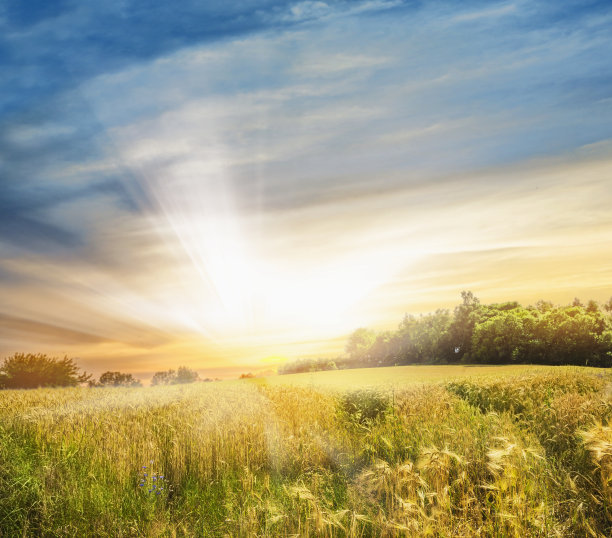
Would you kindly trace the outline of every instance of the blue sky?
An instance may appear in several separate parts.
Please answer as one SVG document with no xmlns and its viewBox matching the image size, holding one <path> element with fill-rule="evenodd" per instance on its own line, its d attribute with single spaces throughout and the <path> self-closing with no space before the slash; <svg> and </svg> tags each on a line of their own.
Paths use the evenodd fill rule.
<svg viewBox="0 0 612 538">
<path fill-rule="evenodd" d="M 610 192 L 612 141 L 612 8 L 608 2 L 404 2 L 397 0 L 354 2 L 211 2 L 151 3 L 124 1 L 111 2 L 5 2 L 0 8 L 0 248 L 0 328 L 6 353 L 33 347 L 76 353 L 103 369 L 128 353 L 135 372 L 143 372 L 179 352 L 199 367 L 228 367 L 268 356 L 337 352 L 348 331 L 361 325 L 390 326 L 406 311 L 421 312 L 455 303 L 461 289 L 470 288 L 486 300 L 570 300 L 577 294 L 602 300 L 612 295 Z"/>
</svg>

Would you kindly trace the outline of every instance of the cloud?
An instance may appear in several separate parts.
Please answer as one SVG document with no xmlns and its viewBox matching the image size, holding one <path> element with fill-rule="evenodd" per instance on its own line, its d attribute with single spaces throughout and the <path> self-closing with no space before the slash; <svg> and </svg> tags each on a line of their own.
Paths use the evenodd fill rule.
<svg viewBox="0 0 612 538">
<path fill-rule="evenodd" d="M 211 3 L 146 9 L 137 1 L 12 11 L 3 17 L 3 61 L 11 75 L 0 93 L 4 114 L 0 137 L 0 246 L 6 254 L 0 272 L 3 313 L 16 336 L 46 342 L 53 333 L 77 346 L 92 343 L 87 360 L 98 361 L 105 350 L 118 362 L 123 348 L 151 345 L 155 362 L 178 350 L 196 361 L 200 349 L 238 362 L 250 351 L 266 356 L 297 343 L 310 351 L 362 324 L 390 324 L 402 306 L 423 309 L 451 303 L 462 287 L 513 292 L 527 298 L 550 280 L 563 290 L 563 278 L 577 286 L 578 263 L 564 263 L 581 254 L 597 267 L 596 252 L 610 232 L 608 190 L 611 124 L 609 8 L 515 3 L 418 5 L 396 2 L 269 2 Z M 608 275 L 604 259 L 583 289 L 597 290 Z M 131 350 L 128 355 L 142 368 L 147 353 Z M 558 262 L 555 267 L 533 253 L 539 249 Z M 526 284 L 513 284 L 513 270 Z"/>
<path fill-rule="evenodd" d="M 4 91 L 0 92 L 0 108 L 19 107 L 29 100 L 74 87 L 79 82 L 98 73 L 125 67 L 130 64 L 196 43 L 254 31 L 266 25 L 261 14 L 287 3 L 274 1 L 212 2 L 182 2 L 180 6 L 165 4 L 145 5 L 139 0 L 125 1 L 111 1 L 100 4 L 55 3 L 53 8 L 44 7 L 38 2 L 30 3 L 27 10 L 20 9 L 17 3 L 11 3 L 4 11 L 2 21 L 1 60 L 12 74 L 3 86 Z"/>
<path fill-rule="evenodd" d="M 72 329 L 15 317 L 4 314 L 0 314 L 0 330 L 3 335 L 3 338 L 11 340 L 19 340 L 23 338 L 35 338 L 38 342 L 53 343 L 65 345 L 69 346 L 77 344 L 92 344 L 112 341 L 110 339 L 97 335 L 89 333 L 77 331 Z"/>
<path fill-rule="evenodd" d="M 488 18 L 495 18 L 517 12 L 517 4 L 513 3 L 510 3 L 489 9 L 483 9 L 460 14 L 455 16 L 453 20 L 457 22 L 471 21 Z"/>
<path fill-rule="evenodd" d="M 292 4 L 286 13 L 278 17 L 277 20 L 285 22 L 294 22 L 320 18 L 330 13 L 331 8 L 326 2 L 307 0 Z"/>
</svg>

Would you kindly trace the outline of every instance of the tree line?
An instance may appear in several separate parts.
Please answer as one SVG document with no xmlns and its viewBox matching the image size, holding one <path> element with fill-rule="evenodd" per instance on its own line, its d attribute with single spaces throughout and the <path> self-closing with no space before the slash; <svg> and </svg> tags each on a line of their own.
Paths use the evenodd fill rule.
<svg viewBox="0 0 612 538">
<path fill-rule="evenodd" d="M 46 387 L 65 387 L 82 385 L 86 383 L 90 388 L 107 387 L 142 387 L 142 382 L 131 374 L 114 371 L 103 372 L 97 381 L 88 373 L 79 371 L 79 368 L 73 359 L 66 356 L 62 358 L 49 356 L 45 354 L 21 353 L 16 353 L 4 360 L 0 367 L 0 389 L 22 389 Z M 185 366 L 181 366 L 176 370 L 157 371 L 151 380 L 152 385 L 167 385 L 191 383 L 198 381 L 214 381 L 209 378 L 201 380 L 197 372 Z"/>
<path fill-rule="evenodd" d="M 421 316 L 406 315 L 396 330 L 378 332 L 365 328 L 356 329 L 349 337 L 345 348 L 346 356 L 333 359 L 302 359 L 285 364 L 278 373 L 293 373 L 329 369 L 330 364 L 338 368 L 348 368 L 416 364 L 520 364 L 573 365 L 607 367 L 612 366 L 612 299 L 601 305 L 592 300 L 585 304 L 576 298 L 570 305 L 560 306 L 544 301 L 525 307 L 516 301 L 483 305 L 469 290 L 461 293 L 462 302 L 452 310 L 443 309 Z"/>
</svg>

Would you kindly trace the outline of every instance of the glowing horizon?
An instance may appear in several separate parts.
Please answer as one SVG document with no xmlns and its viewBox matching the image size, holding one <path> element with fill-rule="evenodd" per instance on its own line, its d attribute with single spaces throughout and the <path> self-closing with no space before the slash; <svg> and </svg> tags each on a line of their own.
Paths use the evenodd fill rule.
<svg viewBox="0 0 612 538">
<path fill-rule="evenodd" d="M 527 305 L 541 299 L 567 304 L 575 297 L 605 301 L 612 295 L 612 188 L 612 108 L 609 25 L 612 11 L 606 4 L 558 9 L 543 2 L 414 6 L 396 0 L 351 3 L 299 2 L 248 2 L 239 8 L 209 7 L 218 27 L 189 35 L 181 33 L 183 14 L 158 13 L 149 30 L 171 21 L 159 35 L 129 25 L 108 32 L 109 48 L 75 34 L 77 22 L 93 26 L 99 11 L 116 16 L 117 5 L 49 11 L 35 2 L 27 13 L 0 13 L 6 49 L 20 52 L 2 59 L 13 77 L 1 94 L 0 199 L 0 358 L 21 351 L 70 355 L 89 371 L 121 370 L 147 379 L 154 371 L 187 365 L 210 377 L 234 377 L 247 370 L 272 368 L 287 357 L 340 355 L 347 335 L 358 327 L 394 328 L 405 313 L 424 313 L 458 304 L 460 290 L 470 289 L 484 302 L 515 300 Z M 45 46 L 67 63 L 54 64 L 40 54 Z M 127 54 L 130 32 L 136 32 L 141 43 Z M 71 53 L 61 35 L 83 45 Z"/>
</svg>

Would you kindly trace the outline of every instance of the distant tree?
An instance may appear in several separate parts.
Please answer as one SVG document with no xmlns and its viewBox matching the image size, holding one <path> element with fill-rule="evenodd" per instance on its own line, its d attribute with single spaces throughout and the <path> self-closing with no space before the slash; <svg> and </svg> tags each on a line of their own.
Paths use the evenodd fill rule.
<svg viewBox="0 0 612 538">
<path fill-rule="evenodd" d="M 606 322 L 601 312 L 588 312 L 583 306 L 568 306 L 555 308 L 540 319 L 537 327 L 541 352 L 541 359 L 537 361 L 552 364 L 576 364 L 598 366 L 609 366 L 609 354 L 612 350 L 609 345 Z"/>
<path fill-rule="evenodd" d="M 450 356 L 451 343 L 449 335 L 449 328 L 451 321 L 450 313 L 446 310 L 440 309 L 433 313 L 418 317 L 406 315 L 399 326 L 395 339 L 397 349 L 394 354 L 399 360 L 391 362 L 400 364 L 415 363 L 429 363 L 444 360 L 453 360 L 454 357 Z"/>
<path fill-rule="evenodd" d="M 244 373 L 240 375 L 239 379 L 248 379 L 256 377 L 250 372 L 248 373 Z"/>
<path fill-rule="evenodd" d="M 165 371 L 160 371 L 155 373 L 152 379 L 151 385 L 159 385 L 182 384 L 195 382 L 200 378 L 197 372 L 186 367 L 182 366 L 176 371 L 172 369 Z"/>
<path fill-rule="evenodd" d="M 371 348 L 376 340 L 376 333 L 370 329 L 364 328 L 357 329 L 350 335 L 347 343 L 345 349 L 351 360 L 365 363 L 369 363 L 372 359 L 371 352 Z"/>
<path fill-rule="evenodd" d="M 448 329 L 449 333 L 450 342 L 453 352 L 453 356 L 449 357 L 452 361 L 469 360 L 471 355 L 471 341 L 474 328 L 480 317 L 481 311 L 480 301 L 474 295 L 471 291 L 461 291 L 462 303 L 454 309 L 453 320 Z"/>
<path fill-rule="evenodd" d="M 314 358 L 306 357 L 289 361 L 278 368 L 278 375 L 310 372 L 332 370 L 336 370 L 346 366 L 346 364 L 349 359 L 338 357 L 333 359 L 329 358 Z"/>
<path fill-rule="evenodd" d="M 554 306 L 552 302 L 543 300 L 538 300 L 535 305 L 536 309 L 540 311 L 541 312 L 547 312 L 553 309 Z"/>
<path fill-rule="evenodd" d="M 50 357 L 44 354 L 17 353 L 5 359 L 0 369 L 0 388 L 27 388 L 48 387 L 75 386 L 89 381 L 92 375 L 85 373 L 79 373 L 79 369 L 74 360 L 67 357 L 62 358 Z"/>
<path fill-rule="evenodd" d="M 531 363 L 557 365 L 569 364 L 612 367 L 612 298 L 601 306 L 592 299 L 585 304 L 576 298 L 569 306 L 556 306 L 545 300 L 525 308 L 515 301 L 484 305 L 469 291 L 462 291 L 461 296 L 462 302 L 453 311 L 439 310 L 434 313 L 418 316 L 406 315 L 396 331 L 387 331 L 377 334 L 367 329 L 358 329 L 350 335 L 346 348 L 349 358 L 337 365 L 349 367 L 446 362 L 507 363 Z M 317 361 L 308 360 L 289 364 L 278 373 L 290 373 L 323 369 Z"/>
<path fill-rule="evenodd" d="M 103 387 L 113 386 L 118 387 L 118 386 L 125 387 L 138 387 L 142 386 L 141 381 L 133 377 L 133 375 L 116 371 L 107 371 L 101 375 L 97 383 L 90 382 L 90 386 Z"/>
<path fill-rule="evenodd" d="M 529 311 L 518 308 L 511 310 L 503 310 L 488 319 L 477 324 L 474 328 L 472 339 L 472 361 L 480 363 L 510 363 L 523 362 L 525 358 L 526 341 L 530 337 L 525 328 L 529 321 Z"/>
<path fill-rule="evenodd" d="M 181 384 L 192 383 L 198 380 L 199 376 L 197 372 L 184 366 L 179 367 L 175 378 L 174 383 Z"/>
<path fill-rule="evenodd" d="M 599 306 L 597 302 L 593 300 L 589 300 L 586 307 L 586 311 L 590 313 L 595 313 L 599 311 Z"/>
<path fill-rule="evenodd" d="M 176 376 L 176 371 L 171 369 L 166 371 L 159 371 L 155 373 L 151 381 L 151 385 L 167 385 L 172 384 Z"/>
<path fill-rule="evenodd" d="M 395 345 L 395 334 L 391 331 L 384 331 L 376 335 L 377 336 L 369 349 L 369 353 L 374 360 L 373 363 L 377 365 L 393 364 L 394 362 L 396 346 Z"/>
</svg>

